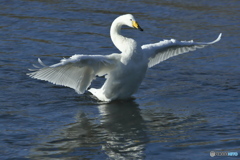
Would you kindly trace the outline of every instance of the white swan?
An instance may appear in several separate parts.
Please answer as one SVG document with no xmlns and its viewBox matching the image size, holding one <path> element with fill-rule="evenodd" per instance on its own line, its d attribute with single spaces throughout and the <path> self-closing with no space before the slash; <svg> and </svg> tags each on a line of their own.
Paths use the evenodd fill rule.
<svg viewBox="0 0 240 160">
<path fill-rule="evenodd" d="M 30 70 L 34 72 L 28 73 L 30 77 L 51 82 L 55 84 L 69 87 L 75 89 L 76 93 L 82 94 L 85 92 L 97 75 L 101 76 L 105 75 L 106 81 L 100 89 L 92 88 L 88 90 L 98 99 L 102 101 L 111 101 L 117 99 L 126 99 L 136 92 L 144 77 L 147 69 L 171 57 L 194 50 L 198 48 L 202 48 L 208 45 L 218 42 L 221 37 L 221 33 L 215 41 L 211 42 L 178 41 L 173 39 L 161 41 L 157 43 L 138 46 L 135 40 L 125 37 L 121 35 L 121 27 L 124 25 L 144 31 L 142 29 L 131 14 L 127 14 L 118 17 L 112 23 L 110 31 L 111 38 L 114 44 L 121 52 L 121 54 L 115 53 L 106 56 L 100 55 L 74 55 L 67 59 L 62 59 L 61 62 L 47 67 L 39 58 L 38 62 L 42 65 L 42 69 L 35 65 L 34 66 L 38 69 Z"/>
</svg>

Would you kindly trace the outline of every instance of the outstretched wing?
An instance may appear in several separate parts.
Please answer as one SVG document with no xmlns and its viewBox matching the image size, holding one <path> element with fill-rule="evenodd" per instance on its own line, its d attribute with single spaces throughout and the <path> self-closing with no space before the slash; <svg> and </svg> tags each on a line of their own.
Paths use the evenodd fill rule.
<svg viewBox="0 0 240 160">
<path fill-rule="evenodd" d="M 90 86 L 91 82 L 95 77 L 97 75 L 101 76 L 108 73 L 115 65 L 115 60 L 107 56 L 95 55 L 75 55 L 67 59 L 62 59 L 61 62 L 50 66 L 46 66 L 39 58 L 38 61 L 42 66 L 42 68 L 39 67 L 35 65 L 33 66 L 38 69 L 30 69 L 30 71 L 34 71 L 33 72 L 26 74 L 33 78 L 48 81 L 55 84 L 69 87 L 75 89 L 76 92 L 80 94 L 84 93 L 85 90 Z"/>
<path fill-rule="evenodd" d="M 185 41 L 178 41 L 174 39 L 161 41 L 157 43 L 152 44 L 148 44 L 141 46 L 143 51 L 147 56 L 147 57 L 149 60 L 148 66 L 149 68 L 167 59 L 180 54 L 195 50 L 198 48 L 202 48 L 208 45 L 218 42 L 221 38 L 222 33 L 221 35 L 220 33 L 218 37 L 215 41 L 209 42 L 203 42 Z"/>
</svg>

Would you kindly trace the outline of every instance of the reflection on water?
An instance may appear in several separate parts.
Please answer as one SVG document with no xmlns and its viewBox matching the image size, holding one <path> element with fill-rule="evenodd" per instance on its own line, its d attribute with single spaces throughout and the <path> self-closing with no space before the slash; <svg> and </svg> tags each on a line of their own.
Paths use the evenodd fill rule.
<svg viewBox="0 0 240 160">
<path fill-rule="evenodd" d="M 125 102 L 113 103 L 99 106 L 100 113 L 102 117 L 101 119 L 101 123 L 106 130 L 107 140 L 106 138 L 106 143 L 103 147 L 109 157 L 116 158 L 135 158 L 139 159 L 143 158 L 145 146 L 148 140 L 147 134 L 146 134 L 144 122 L 137 104 L 133 101 L 128 101 L 130 102 Z"/>
<path fill-rule="evenodd" d="M 173 142 L 190 139 L 192 138 L 192 130 L 196 129 L 196 127 L 205 123 L 204 118 L 200 115 L 186 115 L 178 116 L 168 112 L 153 112 L 150 110 L 146 112 L 141 110 L 138 105 L 133 99 L 129 101 L 118 101 L 107 104 L 100 104 L 98 107 L 99 113 L 98 117 L 93 117 L 81 111 L 76 115 L 76 122 L 67 125 L 48 136 L 48 140 L 43 136 L 45 141 L 37 147 L 33 149 L 30 155 L 31 158 L 37 158 L 41 157 L 41 159 L 55 158 L 66 159 L 77 156 L 78 158 L 97 157 L 119 159 L 144 159 L 146 155 L 146 146 L 150 143 L 163 143 L 168 142 L 168 146 Z M 176 143 L 171 147 L 185 147 L 193 144 L 180 144 Z M 162 148 L 169 148 L 163 145 Z"/>
<path fill-rule="evenodd" d="M 34 158 L 39 157 L 43 158 L 47 156 L 48 157 L 64 157 L 64 155 L 72 156 L 77 153 L 80 157 L 82 156 L 78 154 L 84 154 L 82 158 L 89 156 L 93 156 L 99 154 L 99 152 L 104 153 L 109 157 L 116 158 L 133 157 L 137 158 L 142 159 L 144 155 L 144 149 L 146 144 L 148 140 L 147 136 L 145 132 L 145 127 L 137 104 L 133 101 L 128 101 L 124 102 L 115 102 L 108 104 L 103 104 L 98 106 L 100 114 L 98 118 L 89 118 L 85 113 L 81 112 L 76 115 L 76 122 L 72 124 L 69 124 L 57 133 L 52 133 L 55 135 L 49 136 L 51 140 L 49 142 L 45 142 L 33 150 L 30 157 Z"/>
</svg>

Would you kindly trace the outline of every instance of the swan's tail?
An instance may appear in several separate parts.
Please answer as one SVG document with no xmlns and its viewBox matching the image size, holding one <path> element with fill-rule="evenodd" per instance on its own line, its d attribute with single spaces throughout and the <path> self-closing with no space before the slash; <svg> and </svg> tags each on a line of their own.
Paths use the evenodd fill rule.
<svg viewBox="0 0 240 160">
<path fill-rule="evenodd" d="M 108 99 L 104 94 L 102 89 L 100 89 L 90 88 L 88 91 L 93 94 L 94 98 L 95 96 L 97 100 L 98 98 L 98 100 L 108 102 L 112 100 L 110 99 Z"/>
</svg>

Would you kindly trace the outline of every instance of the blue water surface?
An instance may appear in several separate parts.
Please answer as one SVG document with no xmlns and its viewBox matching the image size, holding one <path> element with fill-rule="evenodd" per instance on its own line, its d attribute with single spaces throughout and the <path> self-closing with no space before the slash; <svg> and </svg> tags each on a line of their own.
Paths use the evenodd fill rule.
<svg viewBox="0 0 240 160">
<path fill-rule="evenodd" d="M 240 10 L 240 1 L 234 0 L 203 0 L 199 1 L 177 0 L 168 0 L 164 1 L 154 0 L 141 0 L 137 1 L 129 0 L 89 0 L 85 1 L 75 0 L 47 0 L 2 0 L 0 4 L 0 93 L 0 160 L 17 159 L 21 160 L 36 159 L 46 160 L 53 159 L 63 160 L 88 159 L 205 159 L 212 159 L 209 151 L 222 152 L 240 152 L 240 58 L 239 46 L 240 28 L 239 24 Z M 123 34 L 138 40 L 140 44 L 154 43 L 164 39 L 174 38 L 180 40 L 211 41 L 217 38 L 219 33 L 223 33 L 222 40 L 212 46 L 172 58 L 150 69 L 133 99 L 126 101 L 118 101 L 106 104 L 95 101 L 87 94 L 79 95 L 72 89 L 29 78 L 26 74 L 32 63 L 37 63 L 37 57 L 41 58 L 48 65 L 57 63 L 64 57 L 68 57 L 75 54 L 94 54 L 105 55 L 119 52 L 112 43 L 109 34 L 110 25 L 117 16 L 131 12 L 145 31 L 141 32 L 124 27 Z M 99 88 L 104 81 L 104 78 L 98 78 L 92 85 Z M 234 157 L 216 157 L 220 159 L 232 158 Z"/>
</svg>

